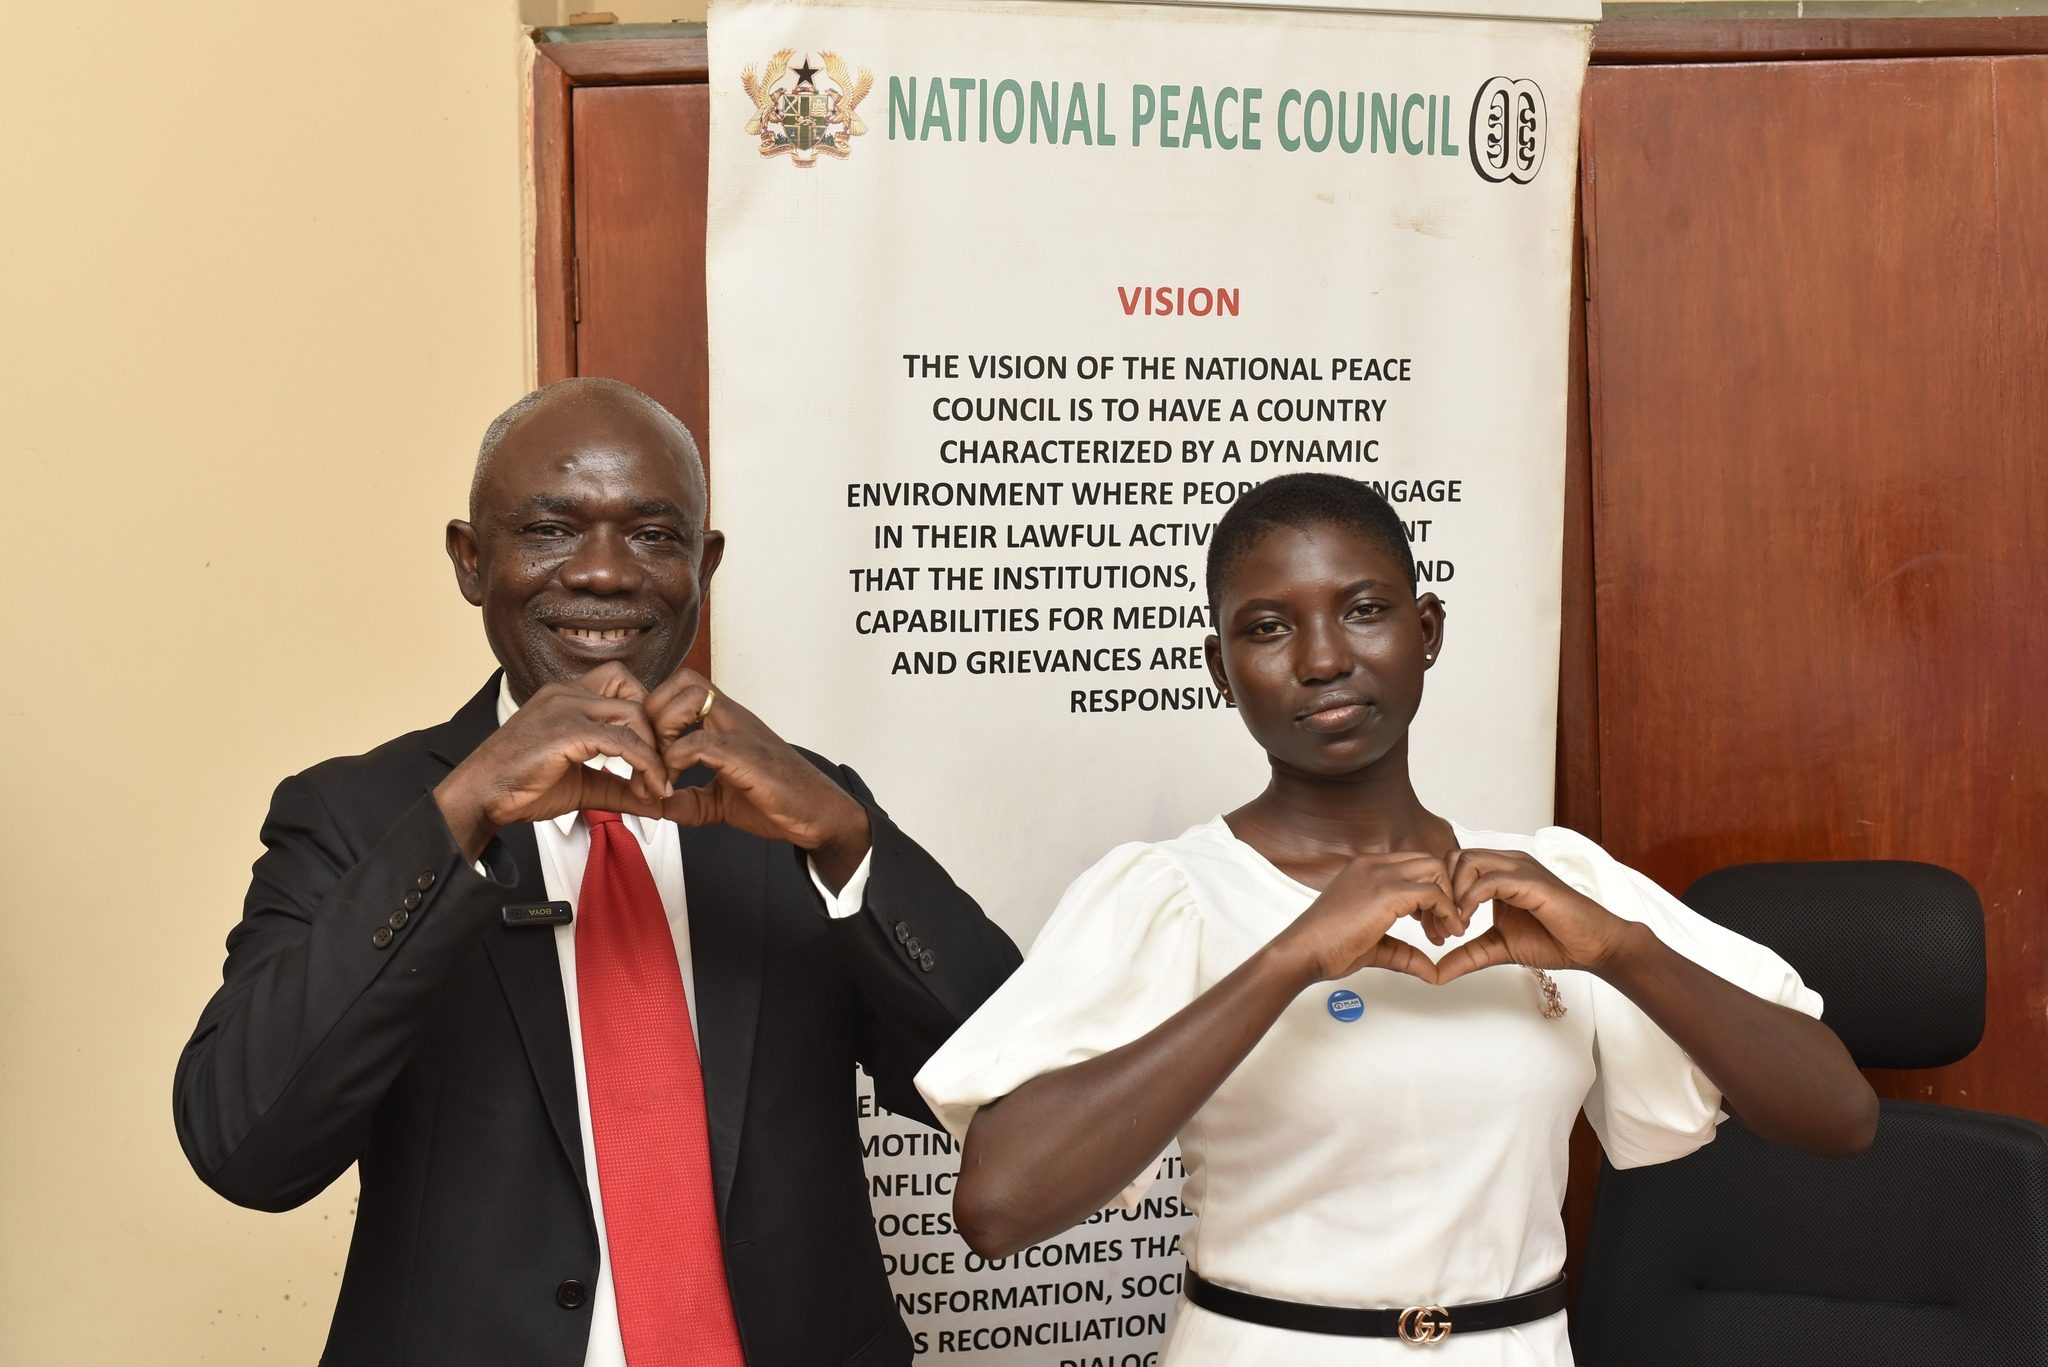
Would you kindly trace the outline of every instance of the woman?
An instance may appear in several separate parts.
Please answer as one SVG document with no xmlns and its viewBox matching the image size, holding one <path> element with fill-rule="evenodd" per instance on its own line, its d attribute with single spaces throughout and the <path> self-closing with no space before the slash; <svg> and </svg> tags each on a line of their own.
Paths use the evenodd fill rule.
<svg viewBox="0 0 2048 1367">
<path fill-rule="evenodd" d="M 1004 1257 L 1141 1192 L 1160 1153 L 1178 1136 L 1197 1224 L 1186 1239 L 1189 1302 L 1178 1307 L 1160 1359 L 1165 1364 L 1389 1364 L 1433 1340 L 1432 1363 L 1540 1367 L 1569 1363 L 1560 1278 L 1568 1131 L 1582 1107 L 1618 1167 L 1665 1161 L 1707 1143 L 1722 1111 L 1769 1139 L 1825 1153 L 1860 1152 L 1875 1133 L 1877 1102 L 1796 974 L 1773 953 L 1707 922 L 1575 833 L 1552 827 L 1529 836 L 1465 829 L 1423 808 L 1409 779 L 1408 730 L 1445 639 L 1445 609 L 1432 593 L 1419 595 L 1403 526 L 1385 502 L 1356 480 L 1303 473 L 1269 481 L 1232 506 L 1211 538 L 1209 670 L 1271 762 L 1270 783 L 1250 802 L 1171 841 L 1115 849 L 1071 887 L 1019 973 L 930 1061 L 917 1080 L 936 1113 L 965 1145 L 954 1210 L 965 1239 L 983 1256 Z"/>
</svg>

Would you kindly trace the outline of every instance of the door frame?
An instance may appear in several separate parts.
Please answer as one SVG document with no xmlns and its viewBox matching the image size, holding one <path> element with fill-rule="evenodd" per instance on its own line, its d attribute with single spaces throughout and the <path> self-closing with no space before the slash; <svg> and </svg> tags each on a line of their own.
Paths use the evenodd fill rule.
<svg viewBox="0 0 2048 1367">
<path fill-rule="evenodd" d="M 533 182 L 533 275 L 538 383 L 545 384 L 577 374 L 577 274 L 574 227 L 573 128 L 574 90 L 581 87 L 705 83 L 708 79 L 708 44 L 702 24 L 649 24 L 533 30 L 529 155 Z"/>
</svg>

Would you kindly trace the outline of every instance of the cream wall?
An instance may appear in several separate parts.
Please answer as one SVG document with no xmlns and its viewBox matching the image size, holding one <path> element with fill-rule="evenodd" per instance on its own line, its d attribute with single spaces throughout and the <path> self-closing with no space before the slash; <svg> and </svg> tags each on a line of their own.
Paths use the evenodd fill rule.
<svg viewBox="0 0 2048 1367">
<path fill-rule="evenodd" d="M 207 1192 L 185 1167 L 170 1126 L 173 1060 L 214 982 L 270 788 L 282 774 L 444 716 L 474 688 L 490 662 L 439 551 L 441 522 L 461 508 L 470 452 L 485 420 L 526 386 L 529 369 L 522 154 L 523 24 L 554 24 L 582 6 L 524 0 L 450 0 L 406 6 L 105 1 L 10 24 L 10 62 L 0 87 L 1 453 L 19 570 L 0 690 L 0 1040 L 0 1280 L 12 1297 L 0 1324 L 0 1363 L 69 1364 L 312 1362 L 322 1339 L 348 1235 L 353 1179 L 287 1216 L 242 1212 Z M 612 2 L 622 21 L 701 20 L 703 3 Z"/>
<path fill-rule="evenodd" d="M 217 976 L 271 786 L 285 773 L 445 716 L 478 685 L 490 661 L 440 552 L 441 522 L 462 507 L 469 457 L 484 422 L 527 384 L 526 264 L 522 252 L 522 16 L 517 0 L 444 0 L 413 6 L 101 0 L 13 16 L 0 106 L 0 261 L 5 261 L 0 443 L 18 569 L 0 695 L 0 887 L 8 930 L 0 953 L 0 1283 L 13 1291 L 0 1323 L 0 1363 L 17 1364 L 310 1363 L 318 1355 L 349 1231 L 353 1178 L 288 1216 L 239 1211 L 203 1188 L 184 1164 L 169 1123 L 172 1064 Z"/>
</svg>

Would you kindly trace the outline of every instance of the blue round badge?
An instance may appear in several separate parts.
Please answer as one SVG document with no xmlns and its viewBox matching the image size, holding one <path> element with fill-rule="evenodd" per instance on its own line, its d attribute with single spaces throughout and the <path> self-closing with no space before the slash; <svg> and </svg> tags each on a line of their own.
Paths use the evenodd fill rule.
<svg viewBox="0 0 2048 1367">
<path fill-rule="evenodd" d="M 1365 1005 L 1361 997 L 1354 991 L 1341 989 L 1330 994 L 1326 1003 L 1329 1013 L 1340 1022 L 1350 1023 L 1359 1020 L 1364 1013 Z"/>
</svg>

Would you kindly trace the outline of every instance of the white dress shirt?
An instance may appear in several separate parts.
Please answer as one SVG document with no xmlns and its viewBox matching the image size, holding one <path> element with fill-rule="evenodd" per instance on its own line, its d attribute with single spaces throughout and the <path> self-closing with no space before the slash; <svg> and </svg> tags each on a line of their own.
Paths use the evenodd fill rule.
<svg viewBox="0 0 2048 1367">
<path fill-rule="evenodd" d="M 591 1123 L 582 1043 L 575 952 L 575 921 L 554 928 L 574 1069 L 579 1126 L 591 1208 L 595 1215 L 600 1257 L 599 1275 L 591 1296 L 593 1319 L 584 1367 L 627 1367 L 614 1296 L 600 1182 Z M 693 1041 L 697 1031 L 697 1011 L 681 849 L 675 823 L 625 814 L 621 823 L 639 842 L 666 912 L 690 1012 Z M 573 813 L 533 824 L 548 899 L 568 903 L 575 913 L 590 846 L 589 827 L 580 814 Z M 808 866 L 827 913 L 838 919 L 861 909 L 870 868 L 871 851 L 836 895 L 823 883 L 813 862 Z M 506 680 L 501 679 L 497 718 L 501 727 L 517 709 Z M 631 772 L 621 759 L 590 761 L 624 776 Z"/>
</svg>

